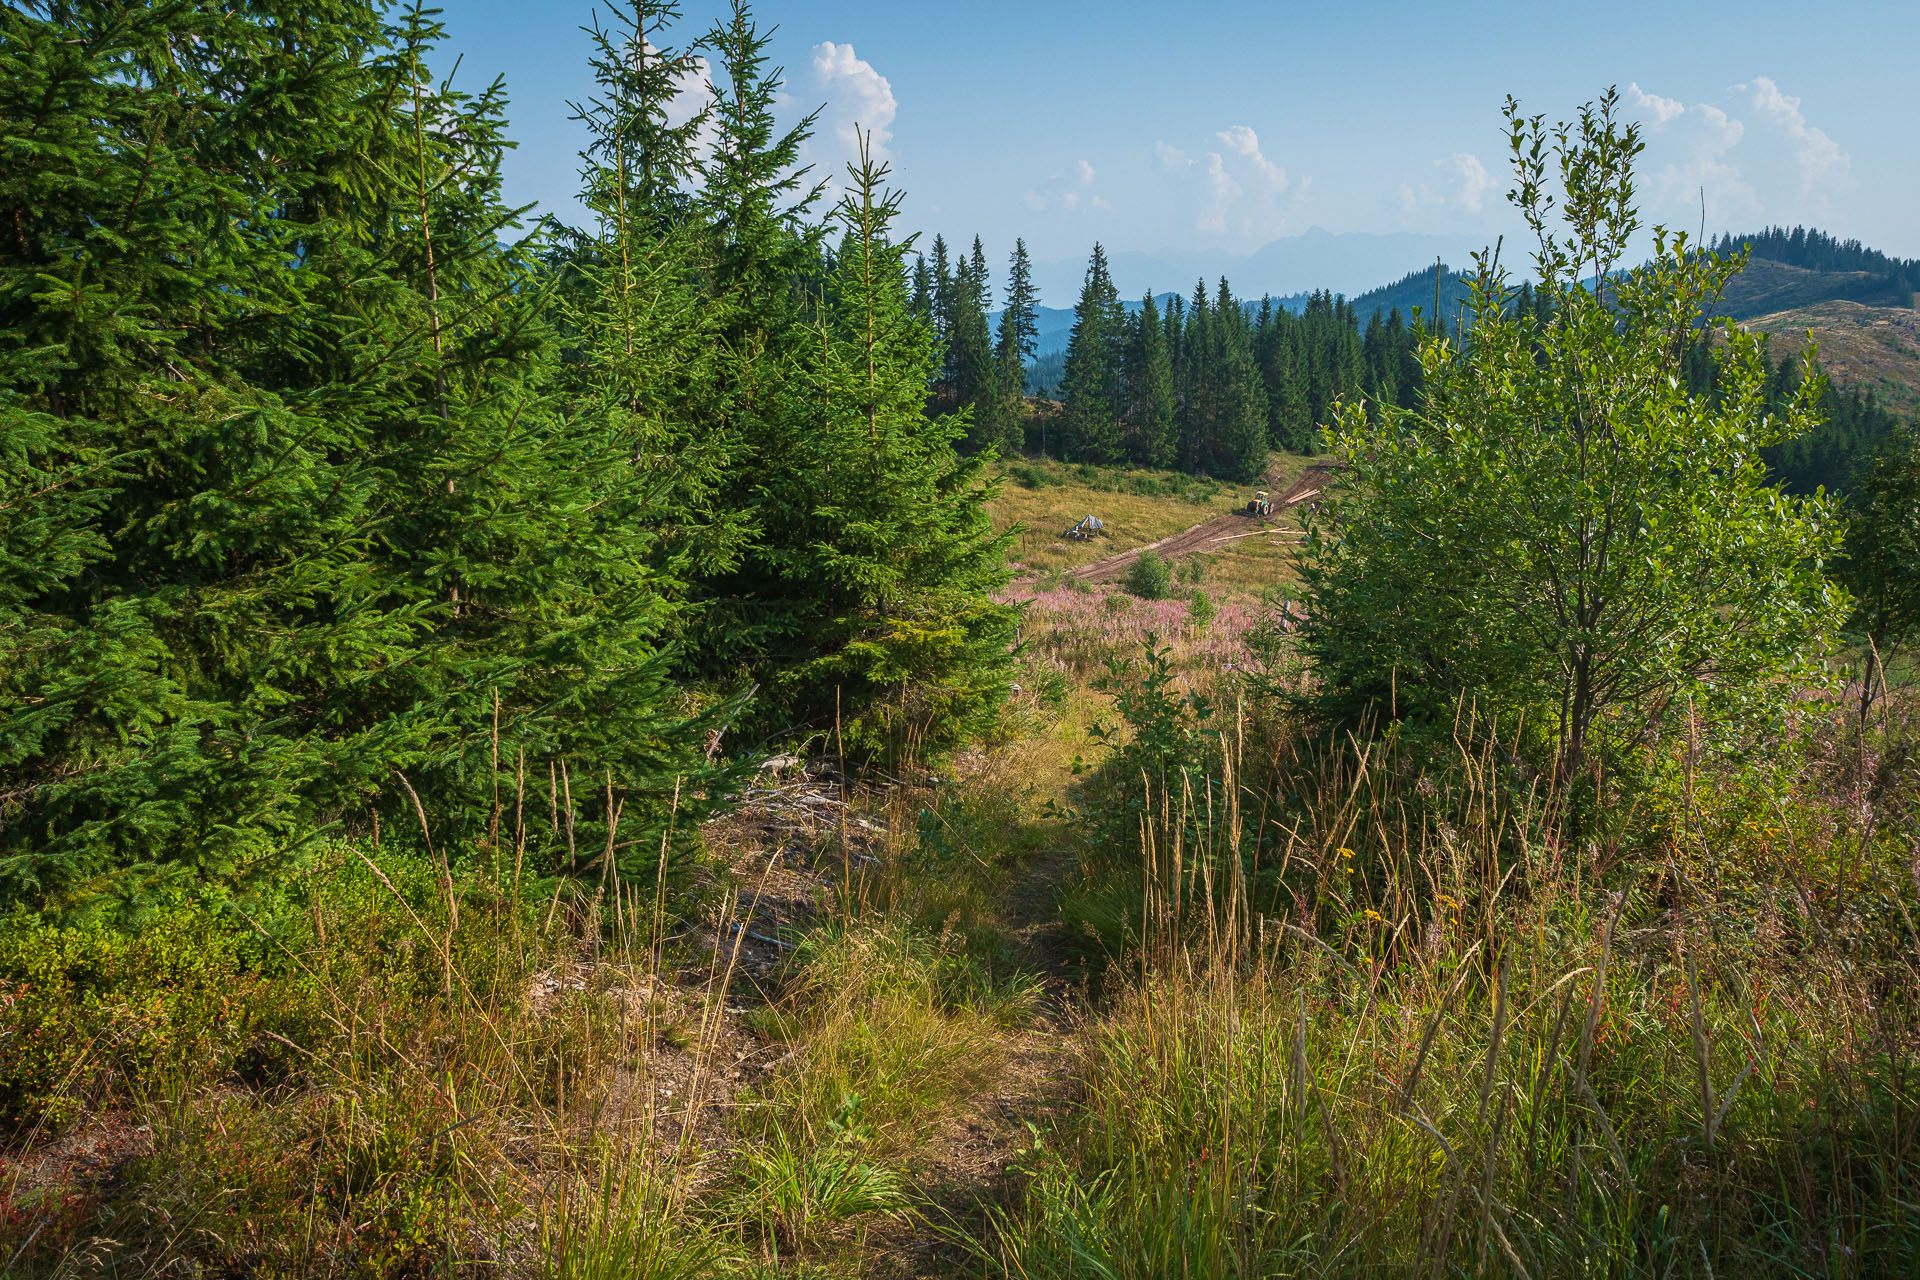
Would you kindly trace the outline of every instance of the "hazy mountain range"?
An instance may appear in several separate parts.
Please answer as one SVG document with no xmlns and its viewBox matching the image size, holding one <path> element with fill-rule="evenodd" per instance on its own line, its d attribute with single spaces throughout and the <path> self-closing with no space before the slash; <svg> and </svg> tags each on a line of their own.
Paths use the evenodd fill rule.
<svg viewBox="0 0 1920 1280">
<path fill-rule="evenodd" d="M 1427 265 L 1391 283 L 1370 288 L 1349 298 L 1363 326 L 1376 311 L 1386 314 L 1397 308 L 1407 320 L 1416 306 L 1429 313 L 1435 305 L 1435 268 Z M 1035 361 L 1041 362 L 1066 350 L 1074 321 L 1073 308 L 1046 306 L 1036 307 Z M 1443 314 L 1451 316 L 1467 293 L 1463 279 L 1450 265 L 1443 265 L 1438 298 Z M 1273 295 L 1275 303 L 1297 313 L 1305 309 L 1313 289 Z M 1251 308 L 1257 306 L 1264 291 L 1250 295 L 1242 289 L 1238 276 L 1229 275 L 1229 282 L 1238 297 Z M 1156 292 L 1156 304 L 1164 310 L 1175 295 L 1172 291 Z M 1137 314 L 1141 306 L 1140 299 L 1123 295 L 1123 301 L 1128 310 Z M 989 324 L 996 333 L 1000 315 L 997 310 L 989 313 Z M 1208 292 L 1211 297 L 1218 279 L 1209 282 Z"/>
<path fill-rule="evenodd" d="M 1171 249 L 1111 252 L 1108 269 L 1121 296 L 1137 300 L 1148 291 L 1190 294 L 1197 280 L 1206 280 L 1210 291 L 1224 274 L 1238 295 L 1256 300 L 1268 292 L 1278 297 L 1324 289 L 1352 296 L 1439 260 L 1462 268 L 1471 261 L 1471 254 L 1487 246 L 1466 235 L 1338 233 L 1315 227 L 1300 235 L 1278 239 L 1247 255 L 1222 251 Z M 1088 263 L 1085 255 L 1071 260 L 1036 261 L 1033 275 L 1042 303 L 1049 307 L 1071 309 L 1078 297 Z"/>
</svg>

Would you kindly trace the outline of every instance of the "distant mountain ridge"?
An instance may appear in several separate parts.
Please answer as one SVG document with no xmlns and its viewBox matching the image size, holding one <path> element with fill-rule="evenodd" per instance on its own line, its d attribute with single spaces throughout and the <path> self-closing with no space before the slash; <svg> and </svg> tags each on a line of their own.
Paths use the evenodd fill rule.
<svg viewBox="0 0 1920 1280">
<path fill-rule="evenodd" d="M 1414 271 L 1387 285 L 1377 286 L 1349 299 L 1363 328 L 1375 312 L 1384 316 L 1397 309 L 1408 323 L 1417 307 L 1423 316 L 1430 316 L 1436 304 L 1435 280 L 1436 270 L 1441 274 L 1438 300 L 1441 316 L 1452 319 L 1468 297 L 1467 277 L 1443 263 Z M 1074 321 L 1074 309 L 1042 306 L 1036 309 L 1035 361 L 1042 361 L 1066 350 Z M 1314 291 L 1304 291 L 1271 298 L 1275 304 L 1297 314 L 1304 312 Z M 1155 293 L 1156 305 L 1163 310 L 1175 296 L 1174 292 Z M 1251 298 L 1241 294 L 1241 301 L 1251 310 L 1257 310 L 1264 298 Z M 1142 304 L 1138 298 L 1125 301 L 1129 313 L 1138 313 Z M 989 324 L 997 331 L 1000 311 L 989 312 Z M 1240 289 L 1239 280 L 1228 278 L 1237 294 Z"/>
<path fill-rule="evenodd" d="M 1334 232 L 1316 226 L 1299 235 L 1281 237 L 1246 255 L 1218 250 L 1117 251 L 1109 254 L 1109 271 L 1122 297 L 1139 298 L 1149 289 L 1189 294 L 1196 280 L 1205 280 L 1210 288 L 1225 274 L 1239 295 L 1256 298 L 1269 293 L 1279 299 L 1326 289 L 1352 297 L 1416 263 L 1468 263 L 1474 252 L 1486 247 L 1476 236 L 1450 234 Z M 1043 302 L 1070 307 L 1078 297 L 1087 262 L 1082 258 L 1035 262 L 1034 277 Z"/>
<path fill-rule="evenodd" d="M 1857 303 L 1869 307 L 1913 308 L 1920 285 L 1920 261 L 1894 258 L 1854 240 L 1843 240 L 1816 229 L 1771 227 L 1752 234 L 1723 234 L 1711 242 L 1712 249 L 1723 254 L 1750 252 L 1748 267 L 1731 281 L 1721 303 L 1720 313 L 1734 319 L 1743 320 L 1835 302 Z"/>
<path fill-rule="evenodd" d="M 1740 320 L 1833 302 L 1851 302 L 1867 306 L 1912 309 L 1916 290 L 1901 277 L 1860 271 L 1817 271 L 1757 256 L 1751 258 L 1745 270 L 1731 281 L 1722 299 L 1720 313 Z"/>
</svg>

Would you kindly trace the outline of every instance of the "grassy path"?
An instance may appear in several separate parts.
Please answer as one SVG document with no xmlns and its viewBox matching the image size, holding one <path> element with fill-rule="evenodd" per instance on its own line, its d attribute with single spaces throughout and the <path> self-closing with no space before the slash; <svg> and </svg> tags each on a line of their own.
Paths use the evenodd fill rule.
<svg viewBox="0 0 1920 1280">
<path fill-rule="evenodd" d="M 824 1274 L 887 1277 L 940 1277 L 978 1273 L 968 1242 L 981 1238 L 993 1211 L 1010 1203 L 1009 1166 L 1063 1113 L 1071 1098 L 1073 1026 L 1081 1002 L 1070 948 L 1062 933 L 1056 890 L 1078 867 L 1074 833 L 1045 811 L 1042 795 L 1062 798 L 1072 777 L 1056 740 L 1074 734 L 1019 739 L 965 760 L 958 776 L 937 785 L 890 785 L 842 796 L 835 777 L 788 779 L 730 825 L 745 936 L 738 1006 L 742 1020 L 764 1028 L 777 1018 L 795 1023 L 785 1046 L 769 1045 L 758 1057 L 790 1056 L 755 1090 L 760 1099 L 785 1100 L 803 1126 L 796 1098 L 844 1092 L 852 1080 L 890 1125 L 873 1149 L 904 1177 L 905 1212 L 857 1217 L 802 1251 L 834 1268 Z M 1022 991 L 1017 1010 L 983 1031 L 980 1019 L 955 1012 L 945 1021 L 896 1014 L 861 1024 L 859 1008 L 827 1014 L 821 985 L 869 984 L 890 994 L 892 977 L 848 966 L 846 939 L 883 938 L 904 927 L 925 940 L 962 927 L 971 941 L 955 945 L 965 964 L 987 954 L 998 980 Z M 955 847 L 936 871 L 924 864 L 918 829 L 930 812 L 943 815 Z M 913 1064 L 906 1073 L 893 1073 L 893 1059 Z M 870 1085 L 888 1080 L 887 1097 Z"/>
</svg>

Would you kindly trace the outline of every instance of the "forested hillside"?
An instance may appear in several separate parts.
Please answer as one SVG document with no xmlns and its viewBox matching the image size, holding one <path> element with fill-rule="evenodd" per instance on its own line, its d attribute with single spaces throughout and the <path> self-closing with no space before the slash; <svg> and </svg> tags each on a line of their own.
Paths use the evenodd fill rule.
<svg viewBox="0 0 1920 1280">
<path fill-rule="evenodd" d="M 1420 325 L 1466 323 L 1472 278 L 1438 263 L 1350 300 L 1320 292 L 1251 301 L 1234 298 L 1229 281 L 1201 282 L 1191 300 L 1167 293 L 1113 307 L 1084 292 L 1074 311 L 1031 307 L 1022 391 L 1065 406 L 1074 351 L 1089 344 L 1113 349 L 1091 359 L 1109 369 L 1105 410 L 1084 408 L 1092 386 L 1082 374 L 1080 409 L 1060 419 L 1045 402 L 1014 432 L 1012 402 L 1002 399 L 994 438 L 1007 447 L 1077 461 L 1169 465 L 1235 480 L 1252 476 L 1252 463 L 1234 461 L 1233 432 L 1216 421 L 1222 369 L 1188 371 L 1179 364 L 1187 351 L 1209 350 L 1199 331 L 1226 305 L 1239 316 L 1213 345 L 1245 346 L 1260 376 L 1230 394 L 1263 400 L 1269 447 L 1311 453 L 1341 399 L 1411 409 L 1419 399 L 1420 371 L 1412 353 Z M 1722 314 L 1750 318 L 1746 327 L 1776 339 L 1769 376 L 1774 402 L 1783 404 L 1802 375 L 1797 364 L 1808 332 L 1825 345 L 1823 368 L 1834 384 L 1824 395 L 1824 422 L 1809 437 L 1768 455 L 1778 477 L 1796 491 L 1850 492 L 1894 423 L 1920 405 L 1920 347 L 1913 344 L 1909 283 L 1920 276 L 1920 266 L 1802 228 L 1717 240 L 1716 253 L 1750 252 L 1744 268 L 1731 278 L 1719 302 Z M 941 334 L 985 331 L 972 309 L 1005 327 L 1007 311 L 987 312 L 990 278 L 983 256 L 949 268 L 944 242 L 936 239 L 932 259 L 917 266 L 919 312 Z M 1127 361 L 1149 307 L 1165 332 L 1158 344 L 1169 352 L 1175 428 L 1167 438 L 1187 441 L 1170 452 L 1158 446 L 1165 429 L 1155 420 L 1137 428 L 1128 415 L 1147 411 L 1157 390 L 1134 391 L 1134 383 L 1157 376 Z M 948 408 L 971 403 L 961 388 L 983 384 L 965 373 L 973 348 L 964 337 L 949 343 L 948 366 L 932 403 Z M 1110 308 L 1105 323 L 1083 331 L 1082 316 L 1093 303 Z M 1510 303 L 1523 311 L 1534 307 L 1531 282 L 1523 282 Z M 1089 412 L 1110 414 L 1120 426 L 1086 428 Z M 1249 459 L 1256 448 L 1243 432 L 1239 449 Z M 1095 263 L 1105 281 L 1104 250 L 1096 247 Z M 965 282 L 962 288 L 938 286 L 948 278 Z"/>
<path fill-rule="evenodd" d="M 1730 254 L 1745 249 L 1751 256 L 1747 267 L 1729 287 L 1724 303 L 1725 313 L 1741 319 L 1829 301 L 1849 301 L 1870 305 L 1912 309 L 1920 283 L 1920 260 L 1900 260 L 1862 245 L 1858 240 L 1840 240 L 1816 229 L 1772 227 L 1752 235 L 1722 235 L 1712 246 L 1717 253 Z"/>
</svg>

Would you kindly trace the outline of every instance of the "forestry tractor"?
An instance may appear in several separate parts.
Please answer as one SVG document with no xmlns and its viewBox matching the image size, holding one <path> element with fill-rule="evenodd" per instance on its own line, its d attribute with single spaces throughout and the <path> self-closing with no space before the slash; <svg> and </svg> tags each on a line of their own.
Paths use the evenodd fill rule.
<svg viewBox="0 0 1920 1280">
<path fill-rule="evenodd" d="M 1274 511 L 1274 505 L 1267 490 L 1260 490 L 1248 501 L 1243 512 L 1250 517 L 1258 518 L 1271 516 Z"/>
</svg>

